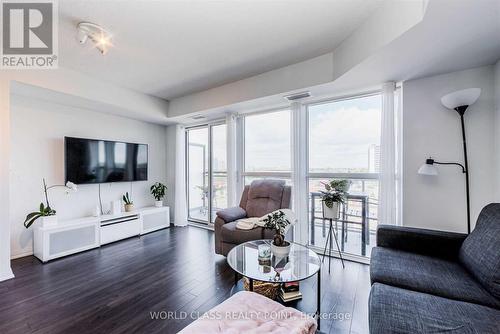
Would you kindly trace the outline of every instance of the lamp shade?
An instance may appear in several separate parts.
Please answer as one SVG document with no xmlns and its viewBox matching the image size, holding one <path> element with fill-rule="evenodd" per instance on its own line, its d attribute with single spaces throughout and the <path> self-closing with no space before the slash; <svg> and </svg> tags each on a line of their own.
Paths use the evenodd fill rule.
<svg viewBox="0 0 500 334">
<path fill-rule="evenodd" d="M 458 107 L 465 106 L 469 106 L 476 102 L 479 97 L 481 93 L 481 88 L 470 88 L 468 89 L 461 90 L 444 95 L 441 99 L 441 103 L 448 109 L 454 109 Z"/>
<path fill-rule="evenodd" d="M 419 168 L 418 173 L 418 174 L 423 175 L 428 175 L 433 176 L 438 175 L 438 170 L 435 165 L 425 163 Z"/>
</svg>

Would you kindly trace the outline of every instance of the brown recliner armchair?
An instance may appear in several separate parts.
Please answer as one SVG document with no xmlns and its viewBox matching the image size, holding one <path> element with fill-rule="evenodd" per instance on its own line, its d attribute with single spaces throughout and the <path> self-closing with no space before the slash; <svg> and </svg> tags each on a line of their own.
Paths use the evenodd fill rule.
<svg viewBox="0 0 500 334">
<path fill-rule="evenodd" d="M 237 245 L 249 241 L 263 239 L 272 239 L 275 233 L 273 230 L 257 227 L 251 230 L 244 230 L 236 229 L 236 220 L 244 218 L 257 217 L 261 217 L 276 210 L 290 208 L 291 187 L 285 185 L 285 182 L 281 180 L 255 180 L 249 185 L 245 186 L 240 202 L 239 206 L 225 209 L 217 212 L 214 229 L 215 229 L 215 253 L 226 256 L 231 249 Z"/>
</svg>

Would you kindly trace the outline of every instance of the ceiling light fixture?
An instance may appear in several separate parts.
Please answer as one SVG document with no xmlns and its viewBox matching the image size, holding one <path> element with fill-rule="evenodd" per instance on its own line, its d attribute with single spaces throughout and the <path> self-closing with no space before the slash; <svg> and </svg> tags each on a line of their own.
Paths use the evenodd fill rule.
<svg viewBox="0 0 500 334">
<path fill-rule="evenodd" d="M 78 31 L 77 36 L 78 40 L 80 44 L 85 44 L 88 39 L 92 41 L 97 49 L 104 55 L 108 52 L 109 48 L 113 46 L 111 40 L 112 36 L 107 30 L 100 26 L 96 24 L 88 22 L 80 22 L 77 26 Z"/>
</svg>

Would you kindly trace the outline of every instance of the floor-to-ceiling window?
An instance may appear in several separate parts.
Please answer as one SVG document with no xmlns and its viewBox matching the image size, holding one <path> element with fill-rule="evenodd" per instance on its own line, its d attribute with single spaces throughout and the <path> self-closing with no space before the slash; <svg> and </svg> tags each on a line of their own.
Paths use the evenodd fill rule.
<svg viewBox="0 0 500 334">
<path fill-rule="evenodd" d="M 285 109 L 276 111 L 246 115 L 243 120 L 243 137 L 244 155 L 243 172 L 244 184 L 250 184 L 252 180 L 265 178 L 280 179 L 284 179 L 289 185 L 291 177 L 291 147 L 290 118 L 290 111 Z"/>
<path fill-rule="evenodd" d="M 369 256 L 371 249 L 375 243 L 375 233 L 377 224 L 378 194 L 378 177 L 380 157 L 381 107 L 381 96 L 377 94 L 308 105 L 308 134 L 309 139 L 308 148 L 309 155 L 308 162 L 308 175 L 309 189 L 307 194 L 309 203 L 309 245 L 324 247 L 328 233 L 328 223 L 322 219 L 322 209 L 320 192 L 324 188 L 323 183 L 333 179 L 346 179 L 350 181 L 349 196 L 346 204 L 342 206 L 341 218 L 338 222 L 334 223 L 342 252 L 363 256 Z"/>
<path fill-rule="evenodd" d="M 215 219 L 215 213 L 220 209 L 227 207 L 227 174 L 226 151 L 226 124 L 215 124 L 189 128 L 186 131 L 186 157 L 188 212 L 188 220 L 200 223 L 212 223 Z"/>
</svg>

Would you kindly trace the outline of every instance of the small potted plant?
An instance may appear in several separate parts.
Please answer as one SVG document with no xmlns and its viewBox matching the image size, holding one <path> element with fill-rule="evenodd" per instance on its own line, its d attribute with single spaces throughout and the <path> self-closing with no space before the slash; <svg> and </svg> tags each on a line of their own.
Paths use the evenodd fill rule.
<svg viewBox="0 0 500 334">
<path fill-rule="evenodd" d="M 127 191 L 125 195 L 123 195 L 123 201 L 125 204 L 125 212 L 132 212 L 134 209 L 134 205 L 132 200 L 131 200 L 128 192 Z"/>
<path fill-rule="evenodd" d="M 327 183 L 323 183 L 325 190 L 321 192 L 322 203 L 323 209 L 323 217 L 329 219 L 338 219 L 340 214 L 340 204 L 345 202 L 347 197 L 348 191 L 350 185 L 349 181 L 345 180 L 339 180 L 333 179 Z"/>
<path fill-rule="evenodd" d="M 150 191 L 153 196 L 155 199 L 155 207 L 162 207 L 163 203 L 162 199 L 165 197 L 165 193 L 167 189 L 167 186 L 159 182 L 157 182 L 151 186 Z"/>
<path fill-rule="evenodd" d="M 71 191 L 77 191 L 77 185 L 69 181 L 64 185 L 57 185 L 47 186 L 45 179 L 43 179 L 43 187 L 45 198 L 46 203 L 40 203 L 39 210 L 29 213 L 26 217 L 24 223 L 24 227 L 28 228 L 38 219 L 40 218 L 42 227 L 45 227 L 57 225 L 57 221 L 56 210 L 52 209 L 49 202 L 48 191 L 53 188 L 60 187 L 65 188 L 67 195 Z"/>
<path fill-rule="evenodd" d="M 288 241 L 284 240 L 284 236 L 287 228 L 291 223 L 287 218 L 283 211 L 279 210 L 271 213 L 267 217 L 262 220 L 265 224 L 264 227 L 266 228 L 275 230 L 275 234 L 272 241 L 271 246 L 271 252 L 277 257 L 285 257 L 289 255 L 291 245 Z"/>
</svg>

